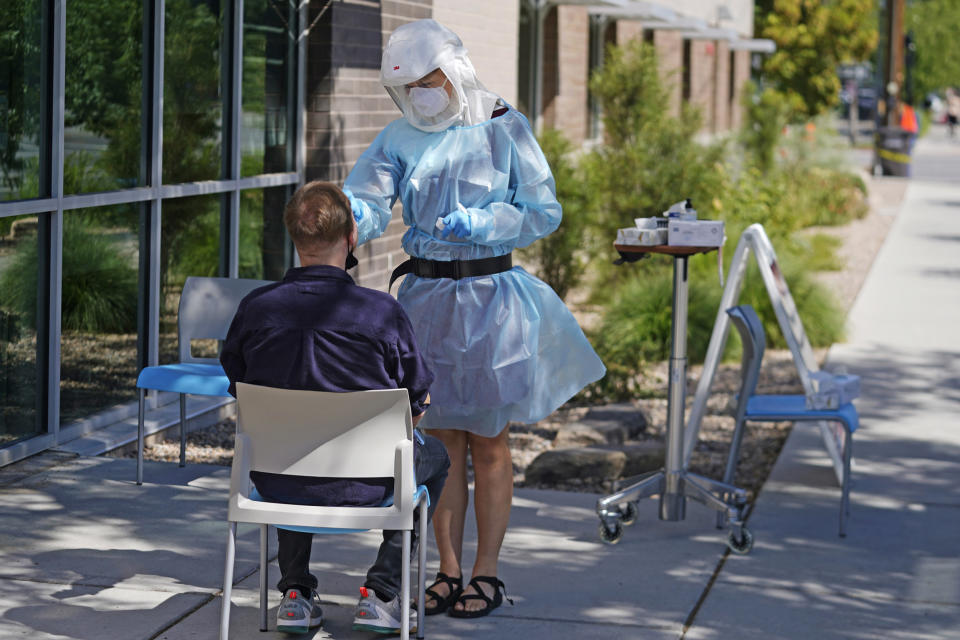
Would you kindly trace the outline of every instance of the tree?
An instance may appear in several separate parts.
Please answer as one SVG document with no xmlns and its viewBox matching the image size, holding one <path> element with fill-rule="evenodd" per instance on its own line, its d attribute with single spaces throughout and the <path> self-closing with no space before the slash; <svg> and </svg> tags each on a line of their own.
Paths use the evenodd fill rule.
<svg viewBox="0 0 960 640">
<path fill-rule="evenodd" d="M 41 117 L 40 91 L 41 81 L 40 44 L 41 40 L 40 7 L 37 0 L 23 0 L 19 2 L 0 2 L 0 170 L 3 187 L 15 192 L 22 188 L 24 165 L 20 147 L 24 138 L 36 144 L 39 140 Z M 36 175 L 27 190 L 37 190 Z"/>
<path fill-rule="evenodd" d="M 874 0 L 765 0 L 757 3 L 757 33 L 776 42 L 777 51 L 768 58 L 764 66 L 764 75 L 775 90 L 785 95 L 791 112 L 790 119 L 796 123 L 820 115 L 838 103 L 841 86 L 836 71 L 838 64 L 863 61 L 869 57 L 876 47 L 877 37 Z"/>
<path fill-rule="evenodd" d="M 595 251 L 606 254 L 618 228 L 630 226 L 635 218 L 657 216 L 678 200 L 689 198 L 704 217 L 710 217 L 712 203 L 721 187 L 721 172 L 716 169 L 724 160 L 724 144 L 699 145 L 696 140 L 702 122 L 698 111 L 685 105 L 679 119 L 670 115 L 668 95 L 661 77 L 654 47 L 639 40 L 633 40 L 621 47 L 610 47 L 602 68 L 591 77 L 590 88 L 600 103 L 603 115 L 604 143 L 582 158 L 582 166 L 586 175 L 587 196 L 593 230 Z"/>
<path fill-rule="evenodd" d="M 960 32 L 960 4 L 953 0 L 917 0 L 907 5 L 906 23 L 908 31 L 912 32 L 917 51 L 913 78 L 915 95 L 922 97 L 930 92 L 960 84 L 960 40 L 957 36 Z"/>
</svg>

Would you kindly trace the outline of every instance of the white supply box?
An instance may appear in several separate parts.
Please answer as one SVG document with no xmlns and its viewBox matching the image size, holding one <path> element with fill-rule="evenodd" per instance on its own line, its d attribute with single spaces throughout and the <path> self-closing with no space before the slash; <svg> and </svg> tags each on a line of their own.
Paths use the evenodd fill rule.
<svg viewBox="0 0 960 640">
<path fill-rule="evenodd" d="M 718 247 L 723 245 L 725 237 L 723 221 L 701 220 L 686 221 L 682 220 L 670 219 L 668 227 L 667 244 L 673 246 Z"/>
<path fill-rule="evenodd" d="M 819 371 L 809 374 L 814 387 L 814 392 L 806 397 L 806 408 L 813 410 L 832 410 L 852 401 L 860 395 L 860 377 L 852 374 L 835 374 L 824 371 Z"/>
<path fill-rule="evenodd" d="M 624 245 L 643 246 L 648 246 L 663 245 L 667 243 L 667 229 L 647 228 L 634 228 L 627 228 L 619 229 L 617 235 L 616 244 Z"/>
</svg>

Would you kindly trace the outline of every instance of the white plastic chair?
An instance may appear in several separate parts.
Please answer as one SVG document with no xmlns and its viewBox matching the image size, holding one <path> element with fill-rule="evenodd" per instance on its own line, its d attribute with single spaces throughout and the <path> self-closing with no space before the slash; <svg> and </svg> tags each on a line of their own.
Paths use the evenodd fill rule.
<svg viewBox="0 0 960 640">
<path fill-rule="evenodd" d="M 145 406 L 146 390 L 178 392 L 180 405 L 180 467 L 185 466 L 186 432 L 186 394 L 222 397 L 229 396 L 229 382 L 217 358 L 196 357 L 191 354 L 191 341 L 201 339 L 224 340 L 240 302 L 250 291 L 273 282 L 263 280 L 209 277 L 188 277 L 181 292 L 178 313 L 178 347 L 179 363 L 146 367 L 139 374 L 137 384 L 139 398 L 136 483 L 142 485 Z"/>
<path fill-rule="evenodd" d="M 425 487 L 416 485 L 413 462 L 413 427 L 407 389 L 397 389 L 336 393 L 280 389 L 237 383 L 238 419 L 228 507 L 229 532 L 226 553 L 220 633 L 221 640 L 228 639 L 237 522 L 255 523 L 260 525 L 260 631 L 267 631 L 267 532 L 269 524 L 317 533 L 352 533 L 374 529 L 402 530 L 403 549 L 410 550 L 414 523 L 414 510 L 419 508 L 418 602 L 424 602 L 428 494 Z M 256 493 L 250 478 L 250 471 L 333 478 L 394 478 L 393 503 L 379 507 L 339 507 L 296 505 L 263 501 Z M 403 553 L 400 601 L 402 605 L 401 621 L 410 621 L 410 553 Z M 424 618 L 421 607 L 417 620 L 417 638 L 423 638 Z M 405 624 L 401 631 L 402 640 L 409 640 L 409 629 Z"/>
</svg>

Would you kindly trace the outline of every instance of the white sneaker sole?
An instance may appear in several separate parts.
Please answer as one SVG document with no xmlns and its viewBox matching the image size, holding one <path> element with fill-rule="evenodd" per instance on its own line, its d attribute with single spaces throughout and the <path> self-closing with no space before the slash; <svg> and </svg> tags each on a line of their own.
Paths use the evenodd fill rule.
<svg viewBox="0 0 960 640">
<path fill-rule="evenodd" d="M 322 625 L 322 616 L 315 618 L 311 618 L 309 624 L 305 626 L 303 620 L 289 620 L 277 619 L 277 630 L 285 633 L 296 634 L 306 634 L 313 628 Z"/>
<path fill-rule="evenodd" d="M 352 626 L 352 629 L 356 631 L 368 631 L 388 635 L 393 635 L 401 633 L 400 625 L 392 626 L 381 626 L 365 623 L 355 621 Z M 416 623 L 411 623 L 410 632 L 414 634 L 417 630 L 417 626 Z"/>
</svg>

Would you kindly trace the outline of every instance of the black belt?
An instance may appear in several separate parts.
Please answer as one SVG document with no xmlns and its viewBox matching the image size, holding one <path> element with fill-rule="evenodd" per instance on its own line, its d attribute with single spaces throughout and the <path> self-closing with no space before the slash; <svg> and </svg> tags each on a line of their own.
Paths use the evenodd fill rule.
<svg viewBox="0 0 960 640">
<path fill-rule="evenodd" d="M 463 278 L 490 275 L 512 269 L 512 253 L 500 256 L 487 258 L 468 260 L 438 261 L 416 258 L 410 258 L 402 263 L 392 272 L 388 287 L 388 292 L 395 280 L 404 275 L 411 273 L 419 277 L 430 278 L 448 278 L 456 280 Z"/>
</svg>

